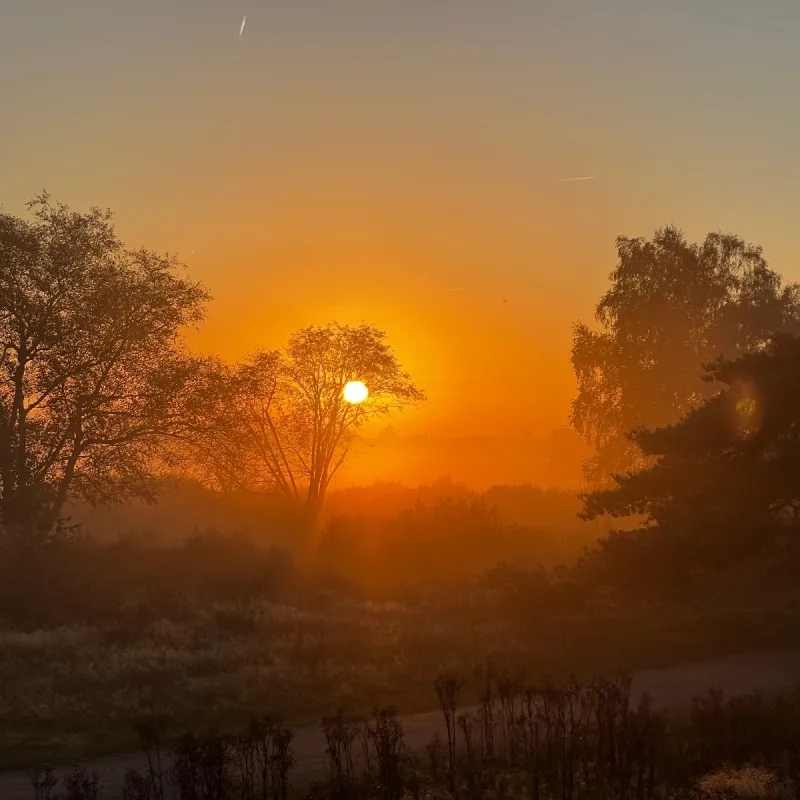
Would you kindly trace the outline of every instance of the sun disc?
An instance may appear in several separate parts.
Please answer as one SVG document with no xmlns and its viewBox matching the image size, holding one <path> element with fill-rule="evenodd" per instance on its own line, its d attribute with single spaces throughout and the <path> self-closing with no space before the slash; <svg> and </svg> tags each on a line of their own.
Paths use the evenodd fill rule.
<svg viewBox="0 0 800 800">
<path fill-rule="evenodd" d="M 352 404 L 359 404 L 365 401 L 369 394 L 369 390 L 363 382 L 359 381 L 349 381 L 344 388 L 343 393 L 345 401 Z"/>
</svg>

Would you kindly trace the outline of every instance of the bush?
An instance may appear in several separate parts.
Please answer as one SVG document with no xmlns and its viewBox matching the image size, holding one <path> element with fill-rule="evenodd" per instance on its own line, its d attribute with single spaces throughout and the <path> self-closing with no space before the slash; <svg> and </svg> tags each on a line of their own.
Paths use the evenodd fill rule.
<svg viewBox="0 0 800 800">
<path fill-rule="evenodd" d="M 742 799 L 765 800 L 769 798 L 788 798 L 790 795 L 785 786 L 782 785 L 774 772 L 760 767 L 747 766 L 738 768 L 723 768 L 703 776 L 698 782 L 698 787 L 702 795 L 712 800 L 735 800 Z"/>
<path fill-rule="evenodd" d="M 132 540 L 106 544 L 86 540 L 56 543 L 41 550 L 0 554 L 0 606 L 7 625 L 21 629 L 49 628 L 75 624 L 99 624 L 109 643 L 123 642 L 139 635 L 157 619 L 174 613 L 188 602 L 241 602 L 254 597 L 277 600 L 292 596 L 300 587 L 291 559 L 285 551 L 261 548 L 247 538 L 212 533 L 191 538 L 180 545 L 166 548 L 150 547 Z"/>
</svg>

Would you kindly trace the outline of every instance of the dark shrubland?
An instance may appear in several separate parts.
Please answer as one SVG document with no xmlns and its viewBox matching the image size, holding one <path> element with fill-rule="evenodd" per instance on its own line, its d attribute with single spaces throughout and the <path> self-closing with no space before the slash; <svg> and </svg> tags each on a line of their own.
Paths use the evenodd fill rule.
<svg viewBox="0 0 800 800">
<path fill-rule="evenodd" d="M 191 604 L 201 605 L 259 598 L 277 600 L 289 596 L 294 580 L 291 560 L 284 551 L 262 549 L 246 538 L 211 534 L 190 538 L 180 547 L 153 548 L 131 539 L 103 545 L 87 540 L 60 542 L 35 551 L 12 552 L 0 559 L 0 612 L 6 625 L 19 629 L 51 628 L 67 625 L 105 625 L 146 624 Z"/>
<path fill-rule="evenodd" d="M 168 789 L 177 800 L 282 800 L 290 796 L 344 798 L 459 797 L 507 797 L 569 800 L 590 797 L 648 800 L 658 797 L 796 797 L 800 789 L 800 761 L 796 752 L 800 726 L 800 699 L 797 692 L 725 697 L 719 690 L 695 698 L 686 709 L 656 707 L 648 695 L 633 697 L 629 678 L 529 682 L 523 669 L 504 670 L 488 662 L 476 665 L 472 676 L 442 674 L 433 682 L 443 715 L 437 730 L 408 734 L 394 707 L 376 707 L 367 715 L 347 715 L 341 708 L 320 721 L 325 744 L 324 778 L 295 759 L 293 730 L 273 716 L 254 717 L 243 727 L 225 734 L 212 730 L 200 734 L 171 732 L 165 719 L 148 718 L 136 725 L 148 766 L 127 771 L 122 795 L 133 800 L 163 800 Z M 78 768 L 61 778 L 69 798 L 96 798 L 97 778 Z M 31 775 L 36 797 L 49 797 L 59 779 L 50 769 Z M 464 683 L 472 684 L 476 705 L 464 706 L 459 700 Z"/>
</svg>

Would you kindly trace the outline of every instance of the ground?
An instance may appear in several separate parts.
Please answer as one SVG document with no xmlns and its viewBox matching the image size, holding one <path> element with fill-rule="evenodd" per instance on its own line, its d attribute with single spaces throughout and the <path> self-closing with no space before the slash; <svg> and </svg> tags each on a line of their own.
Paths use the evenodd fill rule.
<svg viewBox="0 0 800 800">
<path fill-rule="evenodd" d="M 717 687 L 729 693 L 744 693 L 759 690 L 767 692 L 794 687 L 800 674 L 800 649 L 735 655 L 720 659 L 689 663 L 670 668 L 640 671 L 634 675 L 633 700 L 645 693 L 651 694 L 658 705 L 673 706 L 688 702 L 693 696 Z M 310 781 L 324 778 L 325 741 L 319 728 L 311 726 L 298 731 L 293 747 L 297 764 L 292 774 L 294 787 L 299 790 Z M 102 787 L 101 800 L 118 797 L 126 769 L 144 767 L 144 757 L 137 753 L 127 753 L 90 761 L 86 766 L 97 773 Z M 443 722 L 439 711 L 410 715 L 403 718 L 406 744 L 413 749 L 420 751 L 436 732 L 443 733 Z M 31 796 L 30 782 L 26 771 L 0 773 L 0 796 L 7 800 L 28 800 Z"/>
<path fill-rule="evenodd" d="M 1 770 L 134 750 L 138 746 L 132 723 L 145 714 L 164 714 L 170 718 L 172 731 L 238 728 L 254 715 L 277 714 L 293 726 L 315 725 L 322 716 L 341 707 L 351 713 L 369 713 L 373 707 L 393 704 L 406 714 L 435 706 L 433 680 L 444 668 L 470 675 L 474 666 L 490 658 L 497 663 L 524 667 L 530 680 L 551 676 L 607 674 L 620 669 L 632 670 L 800 642 L 800 613 L 795 611 L 745 614 L 741 611 L 705 615 L 649 610 L 557 617 L 525 608 L 502 613 L 498 608 L 463 601 L 446 603 L 442 598 L 406 604 L 342 603 L 312 610 L 266 603 L 189 605 L 147 620 L 132 614 L 110 626 L 71 627 L 29 632 L 0 630 L 0 736 Z"/>
</svg>

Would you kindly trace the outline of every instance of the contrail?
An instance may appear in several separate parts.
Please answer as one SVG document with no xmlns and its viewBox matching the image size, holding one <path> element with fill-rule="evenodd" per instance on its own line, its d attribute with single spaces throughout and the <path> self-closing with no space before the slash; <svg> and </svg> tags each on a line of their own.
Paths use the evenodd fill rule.
<svg viewBox="0 0 800 800">
<path fill-rule="evenodd" d="M 240 30 L 239 37 L 240 39 L 242 35 L 246 24 L 246 15 L 245 15 L 242 20 Z"/>
<path fill-rule="evenodd" d="M 556 182 L 573 182 L 593 180 L 595 176 L 588 176 L 584 177 L 574 177 L 561 179 Z"/>
</svg>

